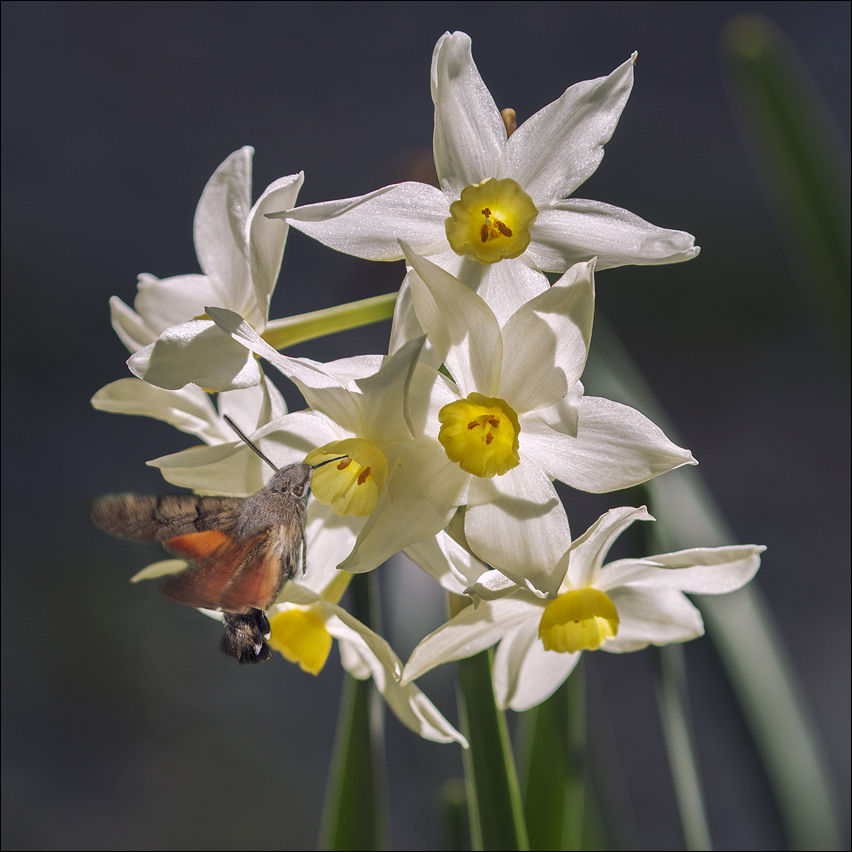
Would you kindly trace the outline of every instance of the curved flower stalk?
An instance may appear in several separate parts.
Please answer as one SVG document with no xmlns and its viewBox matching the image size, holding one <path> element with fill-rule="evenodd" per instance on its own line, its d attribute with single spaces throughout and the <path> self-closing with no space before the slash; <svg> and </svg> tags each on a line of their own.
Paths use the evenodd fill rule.
<svg viewBox="0 0 852 852">
<path fill-rule="evenodd" d="M 472 59 L 470 36 L 460 32 L 443 35 L 434 49 L 430 86 L 435 107 L 434 156 L 441 189 L 413 181 L 392 185 L 362 196 L 270 212 L 332 248 L 363 258 L 392 261 L 402 257 L 397 241 L 402 239 L 480 293 L 503 322 L 525 301 L 547 289 L 547 281 L 542 272 L 564 273 L 572 264 L 598 257 L 598 269 L 630 264 L 659 264 L 687 260 L 699 253 L 690 234 L 656 227 L 625 210 L 598 202 L 568 198 L 596 169 L 603 156 L 603 147 L 612 135 L 632 88 L 635 54 L 606 77 L 575 84 L 508 136 L 503 120 Z"/>
<path fill-rule="evenodd" d="M 133 354 L 127 363 L 134 375 L 162 388 L 179 389 L 191 382 L 218 392 L 259 384 L 262 375 L 256 361 L 244 349 L 225 337 L 204 314 L 205 304 L 219 304 L 241 313 L 260 334 L 266 329 L 270 300 L 278 275 L 288 231 L 287 223 L 266 218 L 265 212 L 294 204 L 303 181 L 303 173 L 281 178 L 266 188 L 255 205 L 251 206 L 251 147 L 245 147 L 231 154 L 216 170 L 203 191 L 194 219 L 194 240 L 202 274 L 180 275 L 160 280 L 149 274 L 140 275 L 138 294 L 132 310 L 116 297 L 111 298 L 112 322 L 117 334 Z"/>
<path fill-rule="evenodd" d="M 611 509 L 574 543 L 564 538 L 565 551 L 557 563 L 558 593 L 543 601 L 490 570 L 468 592 L 482 603 L 468 607 L 417 645 L 404 669 L 402 683 L 409 683 L 441 663 L 468 657 L 500 641 L 494 660 L 494 686 L 498 704 L 521 712 L 548 698 L 569 675 L 583 651 L 598 650 L 620 653 L 697 638 L 705 632 L 700 614 L 683 593 L 724 594 L 740 588 L 752 579 L 759 567 L 763 546 L 749 545 L 693 549 L 635 559 L 623 559 L 604 565 L 604 558 L 617 536 L 636 520 L 653 520 L 644 507 Z M 538 549 L 538 559 L 550 558 L 546 549 Z"/>
</svg>

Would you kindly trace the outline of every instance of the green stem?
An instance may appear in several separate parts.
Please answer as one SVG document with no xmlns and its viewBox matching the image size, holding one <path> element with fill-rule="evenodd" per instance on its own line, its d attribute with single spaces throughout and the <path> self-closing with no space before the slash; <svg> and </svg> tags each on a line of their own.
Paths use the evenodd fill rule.
<svg viewBox="0 0 852 852">
<path fill-rule="evenodd" d="M 567 680 L 550 698 L 523 714 L 520 719 L 524 760 L 524 808 L 531 850 L 577 850 L 600 846 L 600 838 L 587 837 L 585 757 L 586 721 L 584 676 L 581 661 Z"/>
<path fill-rule="evenodd" d="M 345 678 L 320 834 L 319 848 L 326 850 L 375 850 L 387 848 L 388 829 L 382 712 L 382 702 L 371 679 L 359 680 L 347 674 Z M 379 627 L 374 574 L 354 577 L 352 583 L 353 609 L 362 622 L 374 628 Z"/>
<path fill-rule="evenodd" d="M 394 292 L 308 313 L 271 321 L 267 325 L 262 337 L 273 347 L 280 350 L 302 342 L 345 330 L 369 325 L 392 318 L 398 291 Z"/>
<path fill-rule="evenodd" d="M 460 727 L 471 745 L 464 753 L 464 759 L 472 849 L 477 850 L 525 850 L 529 848 L 516 772 L 504 713 L 497 708 L 492 685 L 491 650 L 457 662 Z"/>
</svg>

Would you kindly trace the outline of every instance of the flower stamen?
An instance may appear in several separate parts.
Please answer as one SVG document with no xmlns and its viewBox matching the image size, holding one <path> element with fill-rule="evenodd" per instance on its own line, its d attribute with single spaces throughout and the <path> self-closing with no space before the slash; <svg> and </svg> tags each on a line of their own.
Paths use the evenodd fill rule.
<svg viewBox="0 0 852 852">
<path fill-rule="evenodd" d="M 518 448 L 520 427 L 516 413 L 503 399 L 489 398 L 477 393 L 472 393 L 465 399 L 450 403 L 441 409 L 438 416 L 441 423 L 438 439 L 450 459 L 459 464 L 462 469 L 477 476 L 488 477 L 504 474 L 519 464 Z"/>
<path fill-rule="evenodd" d="M 482 263 L 493 263 L 504 259 L 517 257 L 527 249 L 531 238 L 529 230 L 539 213 L 531 199 L 514 180 L 489 178 L 480 183 L 467 187 L 462 191 L 459 199 L 450 205 L 450 218 L 445 220 L 445 230 L 452 249 L 459 255 L 466 255 Z"/>
<path fill-rule="evenodd" d="M 329 506 L 339 517 L 366 517 L 371 514 L 387 478 L 387 461 L 381 449 L 374 443 L 365 439 L 353 438 L 329 443 L 311 452 L 305 459 L 306 463 L 315 465 L 327 459 L 332 460 L 337 457 L 344 456 L 337 464 L 324 465 L 315 469 L 312 480 L 312 492 L 318 501 Z"/>
</svg>

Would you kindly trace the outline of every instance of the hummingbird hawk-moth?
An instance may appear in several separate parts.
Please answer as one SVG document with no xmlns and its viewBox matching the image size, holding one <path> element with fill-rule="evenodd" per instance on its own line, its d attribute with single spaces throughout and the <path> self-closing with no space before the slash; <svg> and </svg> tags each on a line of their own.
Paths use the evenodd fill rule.
<svg viewBox="0 0 852 852">
<path fill-rule="evenodd" d="M 160 589 L 166 598 L 181 605 L 223 611 L 225 631 L 221 644 L 222 650 L 242 663 L 256 663 L 270 659 L 271 653 L 263 639 L 269 638 L 270 626 L 265 611 L 275 601 L 286 581 L 294 574 L 300 561 L 303 574 L 306 568 L 305 525 L 306 508 L 313 467 L 300 462 L 279 469 L 226 417 L 241 439 L 276 472 L 263 488 L 249 498 L 185 495 L 144 496 L 128 495 L 105 497 L 94 501 L 90 515 L 99 527 L 119 536 L 140 541 L 161 542 L 168 551 L 191 562 L 188 567 L 168 580 Z"/>
</svg>

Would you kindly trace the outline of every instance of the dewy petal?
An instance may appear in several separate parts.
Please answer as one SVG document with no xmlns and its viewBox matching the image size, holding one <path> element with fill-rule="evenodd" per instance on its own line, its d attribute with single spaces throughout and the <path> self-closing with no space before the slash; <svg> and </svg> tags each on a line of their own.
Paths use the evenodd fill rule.
<svg viewBox="0 0 852 852">
<path fill-rule="evenodd" d="M 144 273 L 139 275 L 137 296 L 134 303 L 135 309 L 157 336 L 170 327 L 187 321 L 194 318 L 200 318 L 204 312 L 204 305 L 222 298 L 223 287 L 217 286 L 208 276 L 196 274 L 175 276 L 164 279 L 159 279 L 149 274 Z"/>
<path fill-rule="evenodd" d="M 256 361 L 244 347 L 231 340 L 210 320 L 194 320 L 170 328 L 163 332 L 156 342 L 138 351 L 127 362 L 131 372 L 150 383 L 168 389 L 180 389 L 190 382 L 214 391 L 224 391 L 252 386 L 261 380 L 261 371 Z"/>
<path fill-rule="evenodd" d="M 613 584 L 602 586 L 598 584 L 598 576 L 604 560 L 609 550 L 618 536 L 636 520 L 655 520 L 644 508 L 621 507 L 612 509 L 603 515 L 582 535 L 571 544 L 568 556 L 568 570 L 565 584 L 559 591 L 584 588 L 592 586 L 606 592 Z"/>
<path fill-rule="evenodd" d="M 531 230 L 532 240 L 526 253 L 543 271 L 560 272 L 575 263 L 597 257 L 597 270 L 630 264 L 653 265 L 684 261 L 696 256 L 700 249 L 694 245 L 694 237 L 685 232 L 660 228 L 623 209 L 599 202 L 579 199 L 568 199 L 540 213 Z"/>
<path fill-rule="evenodd" d="M 204 273 L 227 287 L 230 294 L 240 294 L 239 301 L 244 303 L 249 283 L 249 270 L 245 239 L 245 226 L 251 206 L 251 177 L 253 148 L 246 146 L 230 155 L 214 172 L 204 189 L 195 214 L 194 227 L 195 244 L 199 262 Z M 222 304 L 226 300 L 216 300 Z"/>
<path fill-rule="evenodd" d="M 536 620 L 536 625 L 541 614 L 541 607 L 534 596 L 527 592 L 522 591 L 511 597 L 491 602 L 484 602 L 478 607 L 469 606 L 420 642 L 414 650 L 404 669 L 401 684 L 409 683 L 439 665 L 471 656 L 491 646 L 525 621 Z"/>
<path fill-rule="evenodd" d="M 573 193 L 597 168 L 603 156 L 603 145 L 611 138 L 633 85 L 633 65 L 636 53 L 606 77 L 580 82 L 567 89 L 561 97 L 538 112 L 522 124 L 508 139 L 497 176 L 512 178 L 522 185 L 540 209 Z"/>
<path fill-rule="evenodd" d="M 389 475 L 387 484 L 366 524 L 359 535 L 352 553 L 339 567 L 355 574 L 372 570 L 400 550 L 416 542 L 436 534 L 446 526 L 457 506 L 462 505 L 466 498 L 466 486 L 470 476 L 449 461 L 440 444 L 433 439 L 422 439 L 414 442 L 401 453 Z"/>
<path fill-rule="evenodd" d="M 494 100 L 481 78 L 472 58 L 470 37 L 461 31 L 441 36 L 434 50 L 431 70 L 432 96 L 435 106 L 435 122 L 433 144 L 435 164 L 442 189 L 454 198 L 467 186 L 495 176 L 501 152 L 506 141 L 506 130 Z"/>
<path fill-rule="evenodd" d="M 270 211 L 290 208 L 295 205 L 299 191 L 304 181 L 304 172 L 277 179 L 266 189 L 250 211 L 247 223 L 250 271 L 254 294 L 256 321 L 250 314 L 245 317 L 256 328 L 262 328 L 268 317 L 270 297 L 277 281 L 289 228 L 286 221 L 267 218 L 265 214 Z M 208 299 L 207 304 L 216 300 Z"/>
<path fill-rule="evenodd" d="M 501 327 L 523 305 L 531 299 L 547 291 L 550 285 L 545 275 L 528 264 L 528 252 L 521 257 L 514 259 L 506 259 L 498 263 L 485 265 L 465 258 L 459 266 L 456 277 L 480 296 L 493 311 Z M 442 257 L 432 259 L 444 268 L 448 268 Z"/>
<path fill-rule="evenodd" d="M 477 391 L 487 396 L 495 395 L 499 384 L 503 350 L 501 334 L 497 319 L 483 299 L 443 269 L 414 253 L 403 243 L 403 249 L 414 271 L 410 276 L 410 287 L 418 319 L 436 350 L 441 355 L 463 396 Z"/>
<path fill-rule="evenodd" d="M 273 218 L 284 218 L 294 227 L 333 249 L 365 259 L 389 261 L 401 259 L 403 255 L 398 240 L 406 240 L 417 252 L 431 254 L 449 249 L 443 224 L 449 209 L 449 202 L 441 191 L 435 187 L 416 182 L 405 182 L 387 187 L 362 196 L 308 205 L 267 215 Z"/>
<path fill-rule="evenodd" d="M 553 651 L 546 651 L 538 635 L 539 619 L 531 618 L 503 639 L 497 649 L 494 657 L 493 676 L 495 695 L 498 705 L 502 709 L 510 708 L 518 712 L 526 710 L 544 701 L 559 687 L 573 670 L 580 658 L 580 653 L 560 653 Z"/>
<path fill-rule="evenodd" d="M 152 417 L 166 422 L 185 432 L 195 435 L 210 444 L 231 440 L 232 436 L 223 434 L 222 422 L 207 394 L 195 385 L 188 385 L 180 390 L 166 390 L 135 378 L 126 378 L 111 383 L 97 392 L 91 401 L 94 408 L 109 412 Z"/>
<path fill-rule="evenodd" d="M 594 307 L 594 262 L 575 265 L 547 291 L 532 299 L 516 311 L 502 329 L 503 343 L 503 365 L 498 396 L 507 399 L 519 414 L 556 404 L 565 397 L 569 387 L 573 387 L 583 371 L 591 338 Z"/>
<path fill-rule="evenodd" d="M 673 444 L 656 425 L 637 411 L 625 405 L 601 398 L 583 397 L 580 404 L 577 436 L 557 432 L 533 414 L 525 418 L 521 435 L 521 452 L 536 460 L 552 476 L 577 489 L 594 493 L 602 493 L 629 487 L 686 464 L 697 464 L 690 452 Z"/>
<path fill-rule="evenodd" d="M 594 584 L 603 591 L 626 584 L 657 588 L 673 588 L 694 594 L 725 594 L 739 589 L 753 578 L 760 566 L 760 554 L 765 548 L 761 546 L 743 545 L 715 548 L 694 548 L 674 553 L 651 556 L 641 560 L 621 560 L 605 565 Z"/>
<path fill-rule="evenodd" d="M 556 595 L 561 578 L 554 575 L 554 567 L 570 545 L 570 529 L 564 509 L 548 476 L 533 464 L 522 461 L 521 465 L 501 476 L 486 479 L 472 478 L 465 519 L 465 533 L 471 549 L 483 561 L 495 568 L 521 586 L 542 595 Z"/>
<path fill-rule="evenodd" d="M 369 439 L 380 445 L 402 440 L 408 440 L 415 434 L 408 403 L 408 391 L 425 336 L 409 342 L 395 354 L 387 356 L 378 371 L 374 374 L 356 381 L 364 396 L 364 431 L 359 437 Z"/>
<path fill-rule="evenodd" d="M 617 636 L 605 642 L 601 649 L 617 653 L 639 650 L 650 644 L 661 645 L 689 640 L 702 635 L 704 630 L 700 613 L 681 592 L 673 589 L 652 589 L 639 586 L 625 586 L 607 592 L 619 612 L 620 622 Z"/>
</svg>

